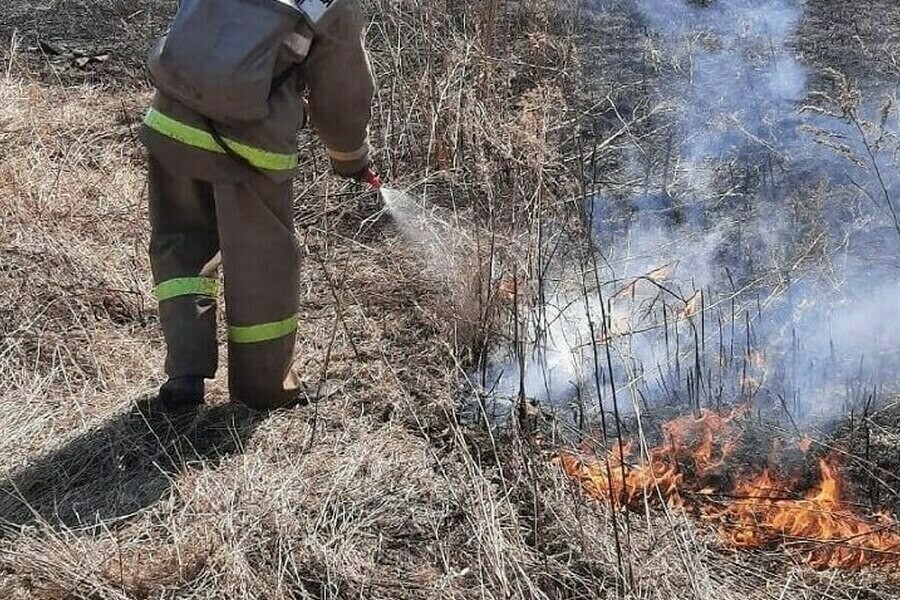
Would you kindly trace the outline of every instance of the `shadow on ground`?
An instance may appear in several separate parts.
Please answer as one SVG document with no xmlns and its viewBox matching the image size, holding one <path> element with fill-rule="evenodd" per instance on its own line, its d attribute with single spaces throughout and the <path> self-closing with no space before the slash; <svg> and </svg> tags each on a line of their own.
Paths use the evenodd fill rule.
<svg viewBox="0 0 900 600">
<path fill-rule="evenodd" d="M 243 452 L 245 444 L 266 415 L 235 404 L 222 405 L 172 417 L 159 410 L 155 398 L 135 401 L 129 409 L 24 466 L 7 473 L 0 478 L 0 537 L 10 536 L 24 526 L 42 523 L 55 529 L 74 528 L 87 532 L 101 522 L 104 528 L 115 528 L 128 522 L 131 515 L 154 504 L 171 491 L 175 477 L 189 469 L 216 468 L 224 458 Z"/>
</svg>

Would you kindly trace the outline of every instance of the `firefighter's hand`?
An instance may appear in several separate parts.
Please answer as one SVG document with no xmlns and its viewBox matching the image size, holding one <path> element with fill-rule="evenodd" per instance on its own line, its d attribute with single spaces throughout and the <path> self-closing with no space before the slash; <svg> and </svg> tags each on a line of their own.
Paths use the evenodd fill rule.
<svg viewBox="0 0 900 600">
<path fill-rule="evenodd" d="M 380 177 L 374 167 L 371 164 L 351 175 L 348 178 L 352 179 L 360 183 L 363 183 L 368 185 L 376 191 L 382 187 L 382 182 Z"/>
</svg>

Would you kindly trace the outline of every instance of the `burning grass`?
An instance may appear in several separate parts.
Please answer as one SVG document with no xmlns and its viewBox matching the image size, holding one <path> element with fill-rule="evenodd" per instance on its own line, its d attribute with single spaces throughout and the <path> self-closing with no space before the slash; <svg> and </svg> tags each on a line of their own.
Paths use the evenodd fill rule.
<svg viewBox="0 0 900 600">
<path fill-rule="evenodd" d="M 567 475 L 581 484 L 587 494 L 632 509 L 640 509 L 649 504 L 662 504 L 692 513 L 715 529 L 725 546 L 735 549 L 782 548 L 814 568 L 860 569 L 871 566 L 897 565 L 900 561 L 900 524 L 894 516 L 884 512 L 868 512 L 850 500 L 837 453 L 830 453 L 816 460 L 818 481 L 809 488 L 803 482 L 805 473 L 790 472 L 777 466 L 767 466 L 754 474 L 735 451 L 743 442 L 743 432 L 753 425 L 753 419 L 747 419 L 748 407 L 741 407 L 725 414 L 702 408 L 699 416 L 683 416 L 663 424 L 664 439 L 660 444 L 637 453 L 631 442 L 616 443 L 604 458 L 588 453 L 560 455 L 561 464 Z M 780 442 L 769 450 L 769 462 L 781 463 L 788 452 Z M 796 440 L 794 451 L 804 455 L 810 452 L 810 437 Z"/>
</svg>

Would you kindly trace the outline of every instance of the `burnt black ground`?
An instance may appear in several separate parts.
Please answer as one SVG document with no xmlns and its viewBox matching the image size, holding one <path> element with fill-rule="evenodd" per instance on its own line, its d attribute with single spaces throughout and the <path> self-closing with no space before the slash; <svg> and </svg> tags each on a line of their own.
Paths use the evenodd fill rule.
<svg viewBox="0 0 900 600">
<path fill-rule="evenodd" d="M 40 0 L 36 2 L 7 2 L 0 11 L 0 62 L 6 63 L 11 57 L 19 67 L 24 67 L 45 82 L 69 85 L 79 83 L 114 83 L 129 86 L 144 86 L 144 58 L 153 39 L 163 33 L 177 3 L 171 0 L 144 0 L 132 3 L 118 2 L 111 0 Z"/>
</svg>

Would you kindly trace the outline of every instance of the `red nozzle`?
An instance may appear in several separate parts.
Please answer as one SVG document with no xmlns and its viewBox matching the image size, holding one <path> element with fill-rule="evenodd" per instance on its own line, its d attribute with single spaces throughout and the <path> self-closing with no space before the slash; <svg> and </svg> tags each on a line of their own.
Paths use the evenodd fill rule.
<svg viewBox="0 0 900 600">
<path fill-rule="evenodd" d="M 376 190 L 380 190 L 383 184 L 381 179 L 377 173 L 371 168 L 367 168 L 363 174 L 361 180 Z"/>
</svg>

